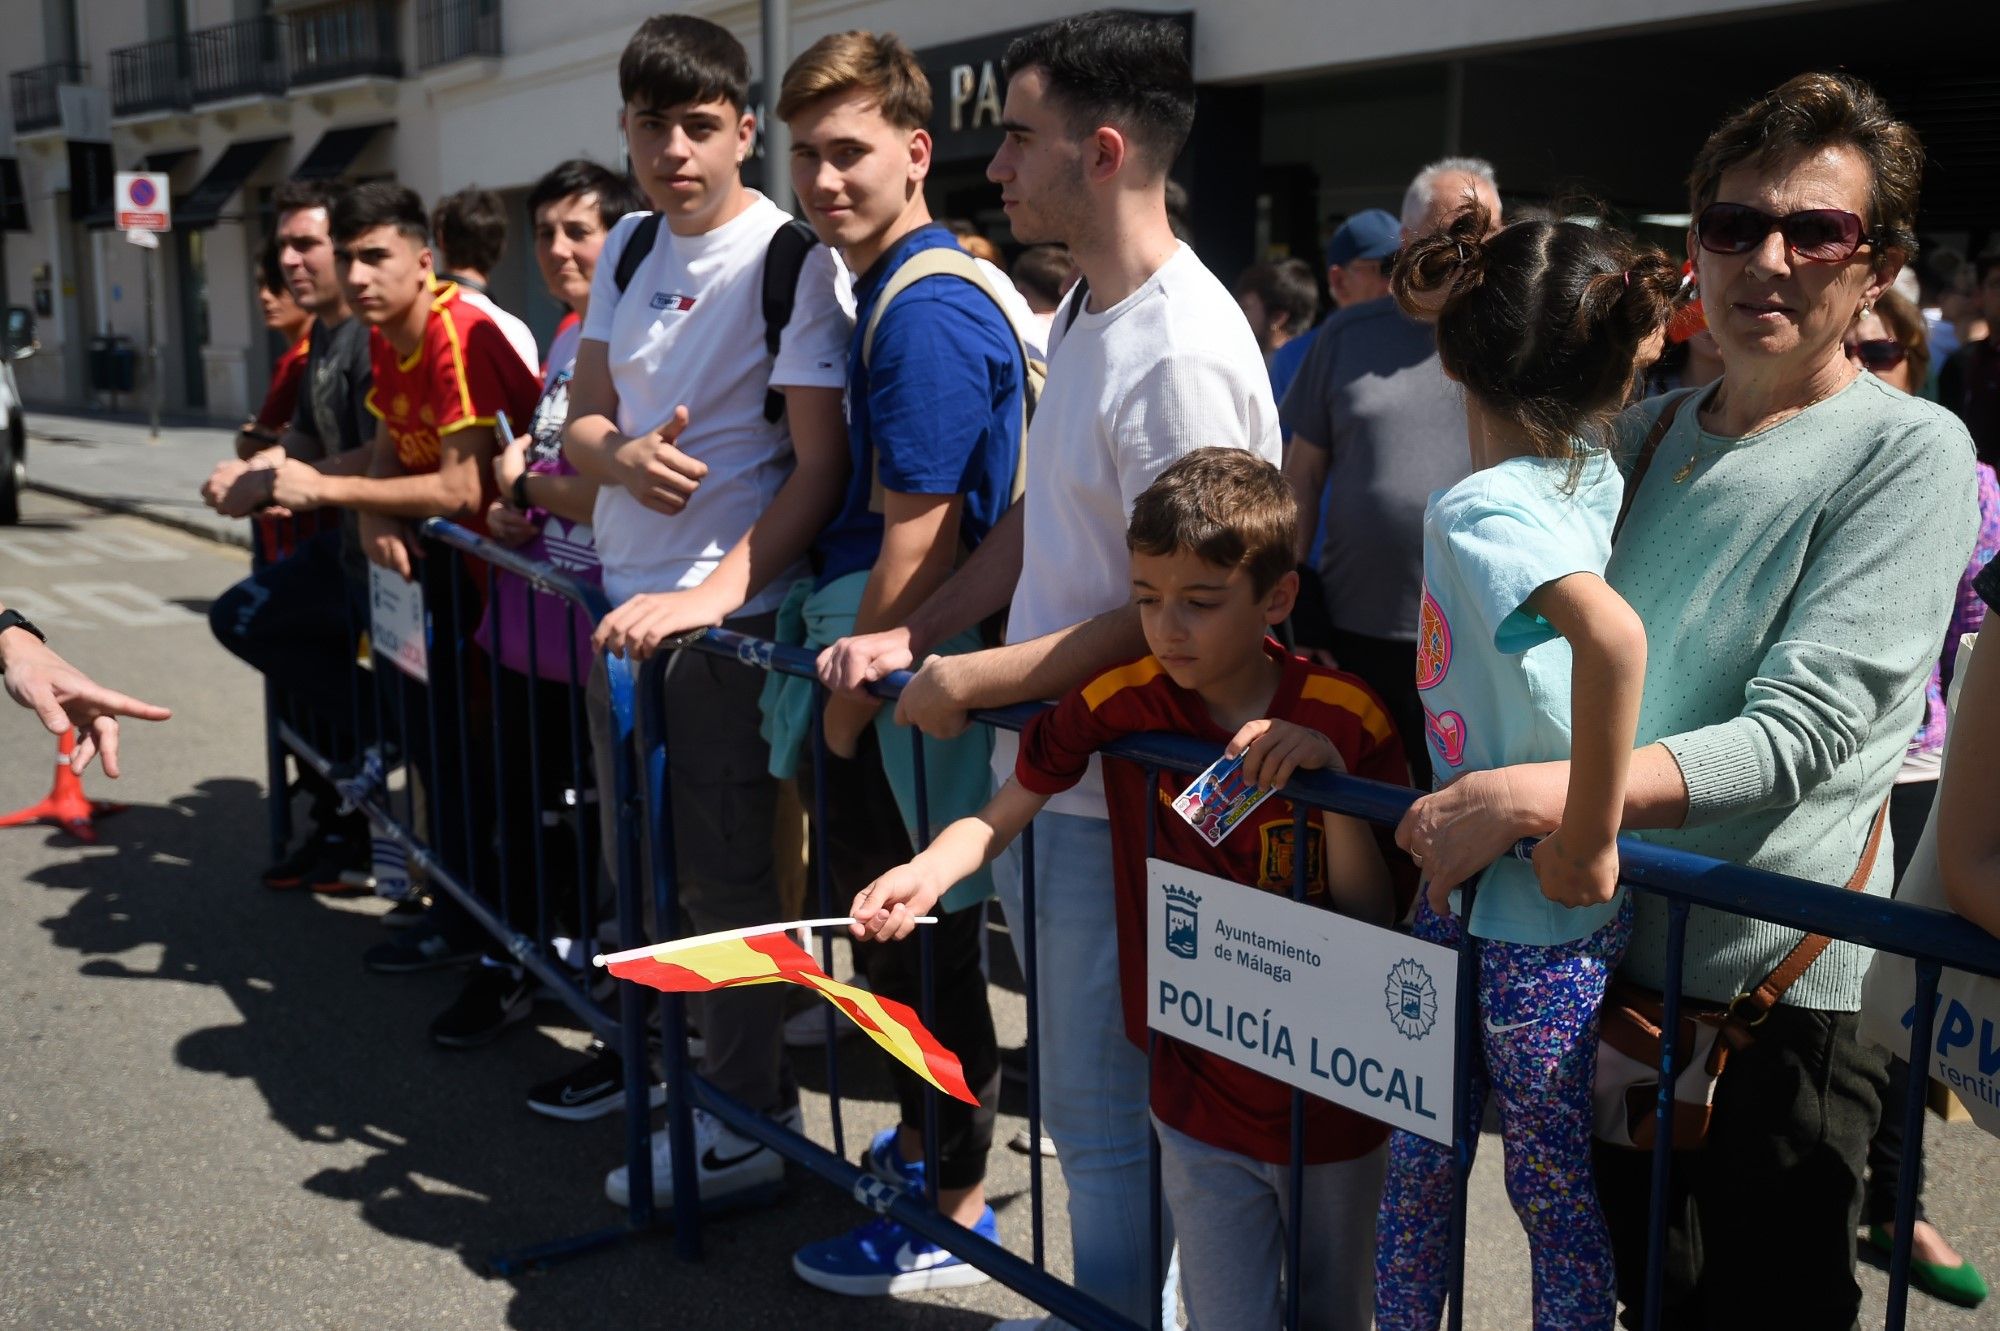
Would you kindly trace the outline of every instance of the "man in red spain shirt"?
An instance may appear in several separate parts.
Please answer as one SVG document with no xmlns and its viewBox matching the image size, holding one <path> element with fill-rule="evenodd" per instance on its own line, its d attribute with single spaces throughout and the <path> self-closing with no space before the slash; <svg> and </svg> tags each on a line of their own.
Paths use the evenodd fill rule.
<svg viewBox="0 0 2000 1331">
<path fill-rule="evenodd" d="M 516 422 L 529 420 L 540 392 L 538 378 L 488 315 L 462 299 L 455 284 L 436 282 L 425 214 L 413 190 L 378 181 L 352 189 L 334 208 L 330 221 L 340 279 L 356 315 L 371 326 L 370 351 L 374 385 L 365 402 L 379 423 L 366 476 L 332 476 L 307 463 L 288 459 L 273 471 L 271 501 L 295 512 L 336 505 L 357 510 L 362 544 L 369 560 L 409 577 L 413 573 L 410 522 L 437 515 L 480 529 L 491 494 L 492 429 L 499 410 Z"/>
</svg>

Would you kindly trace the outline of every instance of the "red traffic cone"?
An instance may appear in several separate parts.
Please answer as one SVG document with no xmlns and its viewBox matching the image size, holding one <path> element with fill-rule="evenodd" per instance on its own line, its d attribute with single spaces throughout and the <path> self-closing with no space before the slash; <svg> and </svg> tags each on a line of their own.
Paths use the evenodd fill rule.
<svg viewBox="0 0 2000 1331">
<path fill-rule="evenodd" d="M 94 801 L 86 796 L 80 778 L 70 770 L 70 760 L 76 745 L 75 732 L 66 732 L 59 741 L 54 785 L 48 797 L 36 804 L 9 814 L 0 815 L 0 828 L 44 824 L 57 826 L 84 842 L 93 843 L 98 839 L 92 822 L 95 817 L 113 815 L 127 808 L 123 804 Z"/>
</svg>

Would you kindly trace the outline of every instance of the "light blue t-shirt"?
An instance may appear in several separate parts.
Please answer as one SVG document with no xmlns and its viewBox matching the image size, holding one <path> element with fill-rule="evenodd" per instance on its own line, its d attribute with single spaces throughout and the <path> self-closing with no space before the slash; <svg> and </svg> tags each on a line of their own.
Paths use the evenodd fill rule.
<svg viewBox="0 0 2000 1331">
<path fill-rule="evenodd" d="M 1570 463 L 1530 457 L 1508 459 L 1431 495 L 1424 517 L 1424 585 L 1418 638 L 1417 681 L 1425 711 L 1426 736 L 1439 784 L 1464 773 L 1514 764 L 1568 759 L 1571 746 L 1571 648 L 1546 620 L 1523 607 L 1538 588 L 1575 572 L 1602 574 L 1610 555 L 1611 533 L 1623 494 L 1623 481 L 1607 452 L 1588 454 L 1575 489 L 1565 492 Z M 1586 938 L 1610 919 L 1619 902 L 1588 908 L 1567 908 L 1543 896 L 1531 864 L 1509 855 L 1488 868 L 1478 883 L 1470 929 L 1475 936 L 1536 946 Z"/>
</svg>

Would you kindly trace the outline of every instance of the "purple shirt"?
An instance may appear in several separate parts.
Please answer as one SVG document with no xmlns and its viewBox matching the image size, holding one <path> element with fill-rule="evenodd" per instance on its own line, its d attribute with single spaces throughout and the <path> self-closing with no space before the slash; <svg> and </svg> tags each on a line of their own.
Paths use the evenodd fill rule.
<svg viewBox="0 0 2000 1331">
<path fill-rule="evenodd" d="M 1958 585 L 1942 651 L 1926 685 L 1926 717 L 1908 749 L 1912 755 L 1941 752 L 1945 741 L 1947 718 L 1945 695 L 1950 683 L 1960 636 L 1980 631 L 1988 607 L 1973 586 L 1978 575 L 2000 552 L 2000 480 L 1991 466 L 1981 462 L 1974 467 L 1977 479 L 1980 525 L 1971 559 Z"/>
<path fill-rule="evenodd" d="M 492 600 L 473 640 L 491 653 L 496 617 L 500 637 L 499 661 L 509 670 L 558 682 L 584 682 L 590 671 L 592 625 L 588 615 L 565 598 L 536 590 L 515 575 L 497 570 Z M 575 475 L 574 470 L 561 455 L 561 433 L 566 420 L 569 389 L 579 337 L 574 324 L 557 334 L 545 372 L 543 392 L 531 422 L 527 469 L 530 474 Z M 573 522 L 537 508 L 526 514 L 540 528 L 537 535 L 518 549 L 525 557 L 550 564 L 580 584 L 601 585 L 602 573 L 589 524 Z M 533 653 L 528 646 L 532 621 Z"/>
</svg>

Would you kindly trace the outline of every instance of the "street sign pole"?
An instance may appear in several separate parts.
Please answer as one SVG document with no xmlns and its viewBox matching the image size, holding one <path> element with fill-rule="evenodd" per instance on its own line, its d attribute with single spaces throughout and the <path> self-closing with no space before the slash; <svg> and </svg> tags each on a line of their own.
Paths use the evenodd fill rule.
<svg viewBox="0 0 2000 1331">
<path fill-rule="evenodd" d="M 159 338 L 156 325 L 155 296 L 159 258 L 159 233 L 171 231 L 170 181 L 164 172 L 122 172 L 115 176 L 116 224 L 131 242 L 151 252 L 142 258 L 149 398 L 150 442 L 159 441 L 162 392 Z"/>
<path fill-rule="evenodd" d="M 147 328 L 147 350 L 150 385 L 149 442 L 159 443 L 162 393 L 157 329 L 155 321 L 155 286 L 156 270 L 159 259 L 159 249 L 156 244 L 143 258 L 145 316 Z"/>
</svg>

